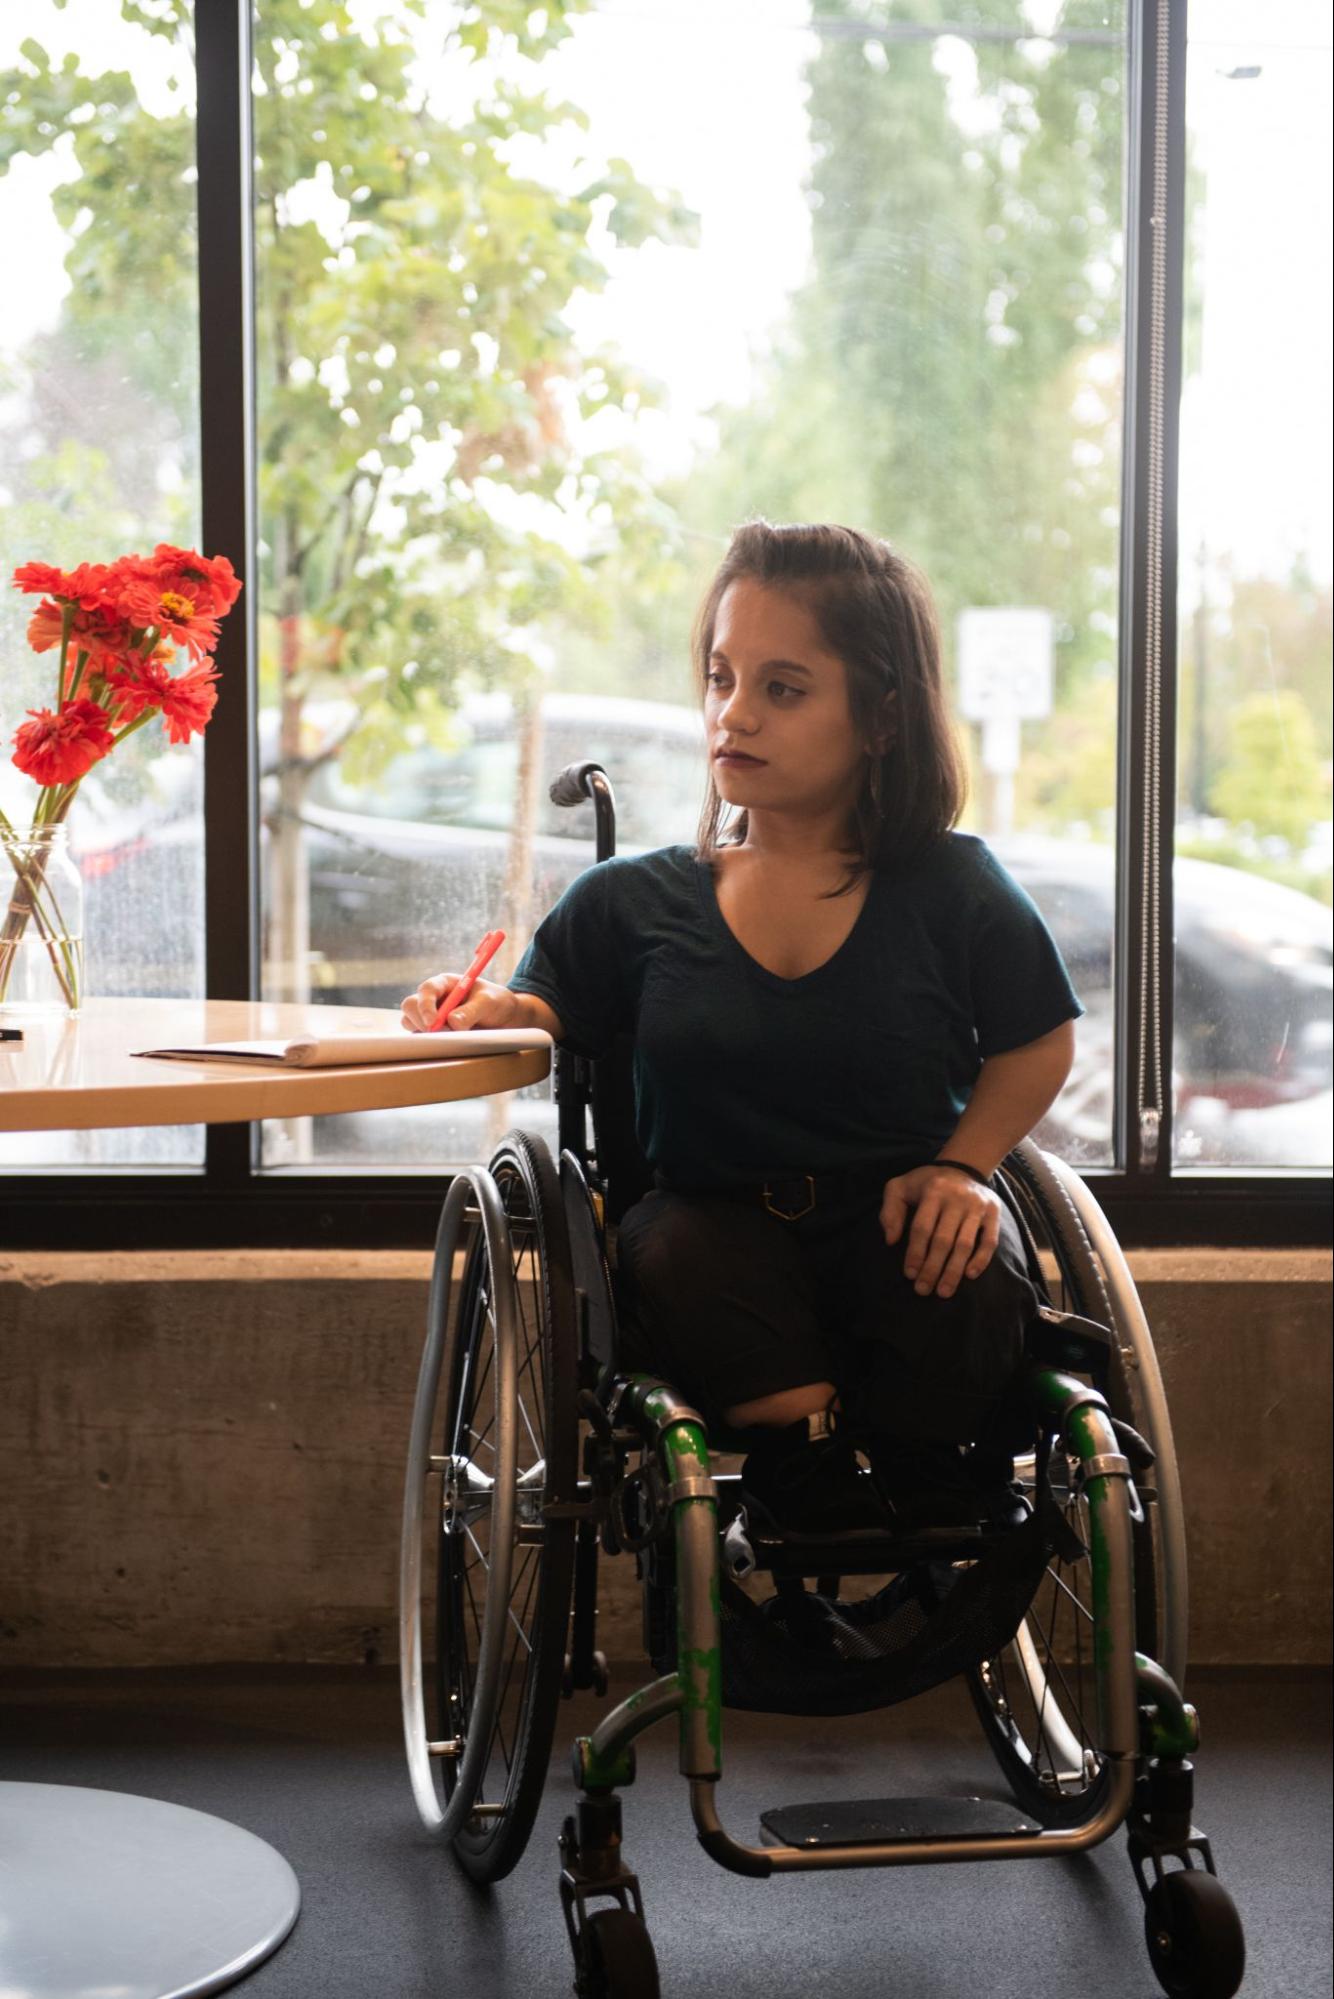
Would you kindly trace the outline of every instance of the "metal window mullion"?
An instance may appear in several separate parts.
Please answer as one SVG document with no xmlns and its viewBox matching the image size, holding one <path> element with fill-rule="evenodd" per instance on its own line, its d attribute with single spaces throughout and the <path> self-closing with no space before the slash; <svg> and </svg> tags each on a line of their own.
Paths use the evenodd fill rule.
<svg viewBox="0 0 1334 1999">
<path fill-rule="evenodd" d="M 1135 0 L 1131 18 L 1127 213 L 1126 440 L 1123 481 L 1122 670 L 1117 877 L 1117 1153 L 1129 1175 L 1167 1178 L 1171 1164 L 1173 1006 L 1172 893 L 1175 787 L 1177 480 L 1182 313 L 1186 15 L 1185 0 Z"/>
<path fill-rule="evenodd" d="M 222 674 L 219 702 L 205 737 L 205 989 L 210 998 L 247 999 L 255 996 L 258 960 L 256 715 L 257 597 L 254 417 L 253 148 L 251 133 L 251 0 L 195 0 L 200 342 L 200 428 L 203 547 L 229 556 L 245 586 L 233 612 L 223 623 L 217 658 Z M 209 1178 L 236 1183 L 249 1179 L 255 1151 L 251 1126 L 209 1126 L 205 1156 Z"/>
</svg>

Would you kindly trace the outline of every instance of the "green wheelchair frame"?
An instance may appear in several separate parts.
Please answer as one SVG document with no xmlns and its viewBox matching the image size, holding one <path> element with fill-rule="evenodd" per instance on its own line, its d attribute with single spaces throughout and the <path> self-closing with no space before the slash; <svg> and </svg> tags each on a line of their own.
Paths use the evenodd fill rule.
<svg viewBox="0 0 1334 1999">
<path fill-rule="evenodd" d="M 636 1736 L 674 1715 L 698 1841 L 717 1864 L 751 1878 L 815 1869 L 1047 1858 L 1090 1848 L 1126 1825 L 1153 1971 L 1175 1999 L 1232 1999 L 1245 1967 L 1241 1924 L 1191 1812 L 1197 1717 L 1182 1697 L 1187 1619 L 1184 1530 L 1170 1426 L 1151 1337 L 1125 1260 L 1089 1189 L 1067 1166 L 1025 1141 L 997 1176 L 1051 1303 L 1026 1377 L 1035 1449 L 1016 1464 L 1030 1514 L 1046 1507 L 1056 1522 L 1037 1592 L 1014 1628 L 965 1671 L 981 1725 L 1015 1800 L 884 1799 L 765 1812 L 760 1845 L 737 1840 L 718 1816 L 727 1681 L 725 1584 L 767 1570 L 790 1602 L 810 1578 L 832 1600 L 847 1576 L 932 1578 L 944 1589 L 986 1555 L 987 1530 L 927 1529 L 870 1547 L 839 1536 L 800 1552 L 746 1528 L 735 1476 L 712 1466 L 706 1425 L 667 1382 L 618 1371 L 609 1248 L 632 1174 L 623 1077 L 558 1051 L 559 1167 L 540 1138 L 513 1131 L 489 1161 L 455 1175 L 441 1217 L 406 1475 L 400 1567 L 401 1690 L 409 1774 L 421 1821 L 476 1881 L 500 1880 L 524 1853 L 544 1788 L 562 1696 L 607 1688 L 606 1662 L 593 1644 L 599 1554 L 632 1554 L 644 1582 L 646 1630 L 662 1653 L 665 1617 L 671 1668 L 617 1704 L 572 1750 L 578 1800 L 560 1835 L 562 1903 L 582 1999 L 654 1999 L 660 1988 L 638 1880 L 624 1862 L 620 1792 L 634 1783 Z M 599 765 L 572 765 L 551 789 L 559 803 L 594 798 L 600 860 L 614 848 L 612 789 Z"/>
</svg>

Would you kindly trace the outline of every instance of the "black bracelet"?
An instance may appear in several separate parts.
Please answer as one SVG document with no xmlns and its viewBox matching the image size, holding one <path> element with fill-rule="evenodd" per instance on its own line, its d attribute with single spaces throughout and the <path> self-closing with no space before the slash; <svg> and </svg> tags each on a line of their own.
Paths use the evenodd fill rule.
<svg viewBox="0 0 1334 1999">
<path fill-rule="evenodd" d="M 984 1186 L 991 1186 L 991 1178 L 976 1167 L 960 1160 L 944 1157 L 935 1159 L 930 1163 L 935 1166 L 951 1167 L 964 1172 L 976 1182 Z"/>
</svg>

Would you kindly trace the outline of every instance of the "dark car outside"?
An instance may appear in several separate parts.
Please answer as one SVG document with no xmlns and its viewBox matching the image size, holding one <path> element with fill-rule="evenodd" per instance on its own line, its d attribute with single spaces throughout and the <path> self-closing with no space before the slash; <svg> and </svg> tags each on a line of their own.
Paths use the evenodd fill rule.
<svg viewBox="0 0 1334 1999">
<path fill-rule="evenodd" d="M 530 833 L 518 841 L 520 748 L 509 699 L 498 693 L 463 703 L 452 748 L 406 747 L 372 778 L 355 783 L 334 757 L 315 771 L 302 813 L 309 896 L 309 973 L 312 997 L 324 1002 L 392 1006 L 428 973 L 467 964 L 482 933 L 499 925 L 520 940 L 594 857 L 592 804 L 561 810 L 548 799 L 549 780 L 568 763 L 592 758 L 607 769 L 616 795 L 618 853 L 694 840 L 704 778 L 702 723 L 696 711 L 678 705 L 580 695 L 544 696 Z M 1310 897 L 1241 871 L 1183 857 L 1175 866 L 1176 955 L 1174 1096 L 1180 1157 L 1197 1162 L 1318 1166 L 1330 1160 L 1331 912 Z M 989 843 L 1044 913 L 1084 1004 L 1075 1071 L 1037 1136 L 1076 1165 L 1111 1161 L 1114 857 L 1105 844 L 1019 836 Z M 105 852 L 90 890 L 115 888 L 122 911 L 139 908 L 138 973 L 167 951 L 142 925 L 143 908 L 168 906 L 165 896 L 147 897 L 142 871 L 186 881 L 198 872 L 198 824 L 157 828 L 123 856 Z M 390 1157 L 382 1113 L 371 1120 L 326 1120 L 319 1155 Z M 98 992 L 149 991 L 128 964 L 93 968 Z M 322 718 L 332 738 L 346 731 L 349 710 Z M 424 1159 L 420 1117 L 407 1159 Z M 101 923 L 89 899 L 92 935 Z"/>
</svg>

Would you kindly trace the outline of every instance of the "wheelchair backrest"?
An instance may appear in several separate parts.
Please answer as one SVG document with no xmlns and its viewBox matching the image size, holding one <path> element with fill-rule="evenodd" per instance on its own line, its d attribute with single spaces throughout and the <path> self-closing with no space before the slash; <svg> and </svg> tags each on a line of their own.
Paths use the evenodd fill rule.
<svg viewBox="0 0 1334 1999">
<path fill-rule="evenodd" d="M 603 1056 L 591 1062 L 564 1049 L 557 1050 L 555 1068 L 561 1150 L 573 1150 L 603 1198 L 605 1220 L 613 1224 L 653 1185 L 653 1174 L 639 1147 L 634 1126 L 633 1038 L 623 1034 Z M 615 800 L 610 780 L 602 766 L 590 760 L 568 765 L 552 782 L 549 795 L 556 805 L 571 806 L 588 797 L 594 801 L 596 825 L 596 866 L 615 853 Z M 592 1144 L 588 1145 L 587 1112 L 591 1112 Z"/>
</svg>

